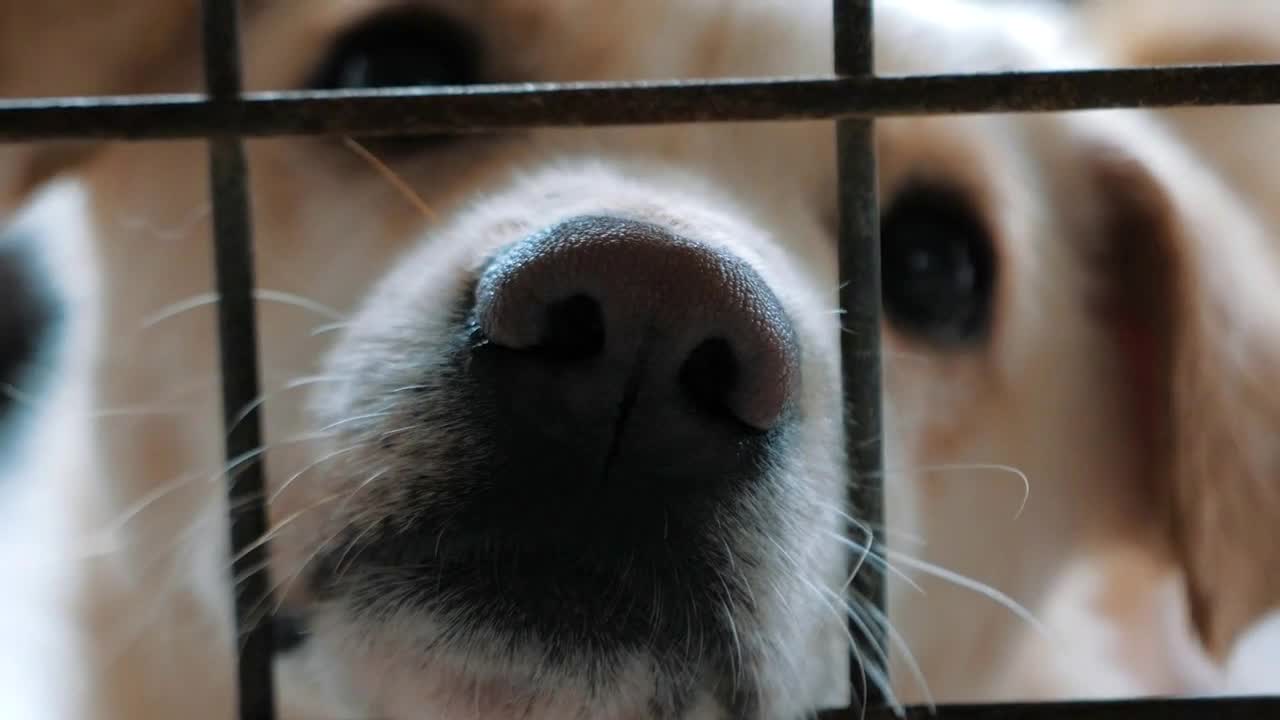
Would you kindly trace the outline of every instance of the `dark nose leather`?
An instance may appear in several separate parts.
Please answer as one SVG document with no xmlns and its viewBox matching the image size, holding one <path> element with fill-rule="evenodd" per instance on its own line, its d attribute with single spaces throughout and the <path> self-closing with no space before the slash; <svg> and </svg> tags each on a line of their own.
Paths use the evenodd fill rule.
<svg viewBox="0 0 1280 720">
<path fill-rule="evenodd" d="M 580 217 L 558 224 L 507 249 L 486 268 L 477 284 L 471 377 L 484 387 L 495 468 L 495 527 L 520 530 L 522 537 L 561 538 L 558 542 L 577 547 L 585 537 L 615 544 L 646 540 L 661 545 L 667 522 L 697 523 L 751 489 L 766 473 L 768 451 L 791 415 L 800 378 L 796 336 L 781 305 L 762 278 L 742 259 L 650 224 L 609 217 Z"/>
<path fill-rule="evenodd" d="M 509 249 L 484 272 L 477 291 L 477 317 L 481 331 L 495 345 L 526 352 L 529 362 L 544 366 L 546 382 L 562 397 L 574 399 L 567 411 L 593 422 L 642 400 L 658 414 L 717 416 L 742 423 L 743 429 L 768 430 L 778 424 L 788 407 L 797 381 L 797 350 L 793 331 L 776 297 L 751 266 L 733 255 L 675 235 L 656 225 L 607 217 L 583 217 L 564 222 Z"/>
</svg>

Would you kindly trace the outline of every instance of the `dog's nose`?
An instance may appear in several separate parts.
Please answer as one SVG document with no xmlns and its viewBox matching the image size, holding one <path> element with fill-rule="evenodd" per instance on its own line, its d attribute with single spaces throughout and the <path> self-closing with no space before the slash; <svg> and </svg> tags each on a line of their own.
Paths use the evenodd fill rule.
<svg viewBox="0 0 1280 720">
<path fill-rule="evenodd" d="M 779 302 L 763 279 L 740 257 L 681 237 L 657 225 L 610 217 L 578 217 L 523 240 L 494 260 L 482 275 L 475 294 L 478 329 L 487 342 L 514 352 L 501 371 L 509 409 L 542 429 L 592 435 L 605 427 L 631 446 L 670 449 L 708 439 L 709 432 L 732 445 L 735 434 L 772 430 L 784 419 L 798 383 L 798 351 L 793 329 Z M 715 425 L 736 427 L 735 433 L 710 432 Z"/>
</svg>

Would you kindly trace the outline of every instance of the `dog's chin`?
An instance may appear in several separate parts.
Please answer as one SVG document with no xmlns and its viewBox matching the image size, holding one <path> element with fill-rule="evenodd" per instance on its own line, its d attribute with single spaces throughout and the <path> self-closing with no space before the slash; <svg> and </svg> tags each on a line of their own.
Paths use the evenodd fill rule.
<svg viewBox="0 0 1280 720">
<path fill-rule="evenodd" d="M 712 583 L 724 561 L 677 527 L 669 532 L 685 539 L 676 546 L 604 543 L 604 527 L 523 541 L 497 531 L 456 533 L 440 540 L 438 532 L 413 531 L 423 542 L 394 531 L 368 532 L 358 548 L 319 561 L 310 583 L 328 614 L 352 641 L 338 651 L 347 656 L 355 645 L 374 658 L 360 662 L 362 668 L 383 666 L 365 681 L 376 683 L 378 697 L 414 696 L 421 707 L 447 706 L 461 687 L 492 710 L 482 717 L 523 717 L 528 708 L 552 707 L 576 717 L 581 708 L 590 708 L 593 716 L 629 717 L 624 708 L 643 705 L 637 717 L 682 717 L 701 689 L 729 676 L 732 633 L 724 612 L 727 592 L 739 611 L 749 613 L 749 594 L 730 579 Z M 390 689 L 382 684 L 402 670 L 412 667 L 423 675 L 405 676 Z"/>
<path fill-rule="evenodd" d="M 295 653 L 321 657 L 320 663 L 348 689 L 347 707 L 360 707 L 362 715 L 390 720 L 473 718 L 655 718 L 685 719 L 719 717 L 720 709 L 734 699 L 717 697 L 717 686 L 726 684 L 709 658 L 698 665 L 643 648 L 624 650 L 604 622 L 611 617 L 622 623 L 631 622 L 624 613 L 594 615 L 569 606 L 582 600 L 568 587 L 563 622 L 580 634 L 574 645 L 562 638 L 552 640 L 538 633 L 515 631 L 517 621 L 497 615 L 501 601 L 493 599 L 462 623 L 456 616 L 412 609 L 377 620 L 342 606 L 321 606 L 316 617 L 317 628 L 306 645 Z M 505 601 L 513 616 L 528 618 L 544 608 L 549 615 L 555 602 L 545 593 L 535 606 L 508 597 Z"/>
<path fill-rule="evenodd" d="M 345 657 L 341 672 L 344 681 L 354 692 L 338 712 L 330 705 L 326 717 L 362 717 L 395 720 L 513 719 L 550 720 L 582 717 L 603 720 L 708 720 L 725 716 L 721 705 L 710 692 L 698 690 L 676 694 L 657 679 L 651 658 L 635 657 L 606 685 L 591 687 L 572 675 L 551 675 L 532 663 L 510 660 L 498 663 L 479 652 L 436 653 L 427 658 L 408 654 L 394 641 L 373 643 L 358 663 Z"/>
<path fill-rule="evenodd" d="M 559 516 L 540 518 L 541 531 L 513 522 L 504 503 L 490 508 L 480 497 L 452 503 L 449 513 L 420 512 L 411 525 L 384 523 L 373 528 L 349 527 L 352 537 L 314 563 L 308 585 L 316 602 L 312 624 L 325 653 L 346 663 L 363 695 L 379 699 L 378 717 L 418 717 L 425 707 L 447 719 L 456 705 L 461 717 L 493 717 L 683 718 L 708 696 L 721 708 L 738 702 L 729 693 L 747 693 L 737 665 L 756 610 L 742 574 L 724 571 L 751 558 L 723 556 L 733 544 L 708 533 L 696 514 L 657 513 L 655 526 L 609 513 L 590 521 Z"/>
</svg>

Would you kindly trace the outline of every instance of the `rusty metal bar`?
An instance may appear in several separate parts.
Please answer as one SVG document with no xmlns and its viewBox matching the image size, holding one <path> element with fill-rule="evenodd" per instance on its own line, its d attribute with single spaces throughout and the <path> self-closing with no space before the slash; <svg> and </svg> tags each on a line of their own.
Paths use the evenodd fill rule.
<svg viewBox="0 0 1280 720">
<path fill-rule="evenodd" d="M 839 299 L 842 311 L 840 344 L 842 361 L 845 445 L 850 474 L 848 537 L 869 544 L 868 552 L 878 552 L 883 524 L 882 467 L 881 285 L 876 154 L 873 117 L 839 119 L 835 124 L 837 149 L 839 226 L 838 235 Z M 873 9 L 871 0 L 833 0 L 835 71 L 839 76 L 866 79 L 874 75 Z M 867 679 L 878 675 L 861 666 L 887 654 L 885 629 L 851 614 L 848 620 L 850 635 L 861 645 L 851 650 L 850 687 L 862 706 L 880 706 L 884 700 L 880 687 Z M 875 606 L 888 618 L 882 575 L 863 568 L 854 576 L 850 604 Z M 851 563 L 858 563 L 860 555 L 851 553 Z M 887 678 L 888 667 L 881 669 Z"/>
<path fill-rule="evenodd" d="M 818 119 L 853 117 L 1065 111 L 1110 108 L 1280 104 L 1280 65 L 1218 66 L 932 76 L 764 79 L 661 82 L 500 85 L 386 91 L 249 93 L 240 102 L 212 102 L 198 95 L 131 96 L 0 101 L 0 142 L 76 139 L 142 140 L 210 137 L 221 133 L 253 137 L 289 135 L 367 135 L 481 132 L 523 127 L 633 125 L 676 123 Z"/>
<path fill-rule="evenodd" d="M 1174 698 L 1098 701 L 956 705 L 931 708 L 922 706 L 907 708 L 904 716 L 898 716 L 889 708 L 869 708 L 865 713 L 859 708 L 828 711 L 820 715 L 820 720 L 1209 720 L 1272 720 L 1280 716 L 1280 698 Z"/>
<path fill-rule="evenodd" d="M 254 272 L 251 211 L 247 183 L 247 167 L 241 138 L 226 129 L 210 138 L 209 155 L 217 290 L 221 299 L 218 306 L 220 352 L 227 459 L 240 467 L 227 478 L 231 550 L 234 560 L 231 572 L 236 621 L 239 715 L 242 720 L 271 720 L 276 716 L 272 668 L 273 644 L 271 621 L 251 618 L 254 609 L 263 606 L 270 587 L 266 561 L 269 553 L 265 543 L 255 544 L 267 531 L 262 465 L 251 453 L 261 446 L 260 417 L 255 402 L 259 395 L 258 348 L 255 309 L 252 295 Z M 203 33 L 205 72 L 210 107 L 236 106 L 241 90 L 238 0 L 203 0 Z M 240 464 L 236 458 L 254 458 Z"/>
</svg>

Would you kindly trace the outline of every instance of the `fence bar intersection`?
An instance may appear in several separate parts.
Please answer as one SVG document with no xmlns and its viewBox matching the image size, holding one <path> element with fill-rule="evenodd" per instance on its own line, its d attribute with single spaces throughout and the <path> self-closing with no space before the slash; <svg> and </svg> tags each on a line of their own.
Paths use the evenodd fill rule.
<svg viewBox="0 0 1280 720">
<path fill-rule="evenodd" d="M 252 290 L 255 284 L 251 209 L 248 191 L 248 171 L 241 136 L 224 131 L 209 138 L 210 186 L 214 237 L 220 349 L 226 454 L 231 470 L 227 476 L 228 514 L 233 562 L 230 579 L 235 608 L 240 720 L 273 720 L 275 714 L 272 623 L 269 617 L 252 617 L 255 611 L 269 609 L 268 547 L 261 540 L 268 529 L 263 468 L 255 453 L 262 445 L 259 409 L 255 402 L 260 395 L 257 326 Z M 203 35 L 205 72 L 209 101 L 213 105 L 236 103 L 241 92 L 241 65 L 237 0 L 203 0 Z"/>
<path fill-rule="evenodd" d="M 850 473 L 849 504 L 846 537 L 866 545 L 865 553 L 879 553 L 883 518 L 882 464 L 881 278 L 874 117 L 856 117 L 836 120 L 839 296 L 845 450 Z M 844 594 L 851 606 L 864 606 L 880 614 L 864 618 L 860 611 L 848 613 L 849 637 L 862 640 L 850 652 L 850 690 L 862 705 L 879 705 L 884 701 L 873 678 L 880 673 L 869 665 L 879 655 L 887 655 L 886 631 L 877 621 L 888 618 L 882 574 L 870 571 L 863 553 L 850 552 L 851 592 Z M 833 27 L 835 71 L 841 77 L 870 78 L 874 73 L 874 41 L 872 0 L 833 0 Z"/>
</svg>

